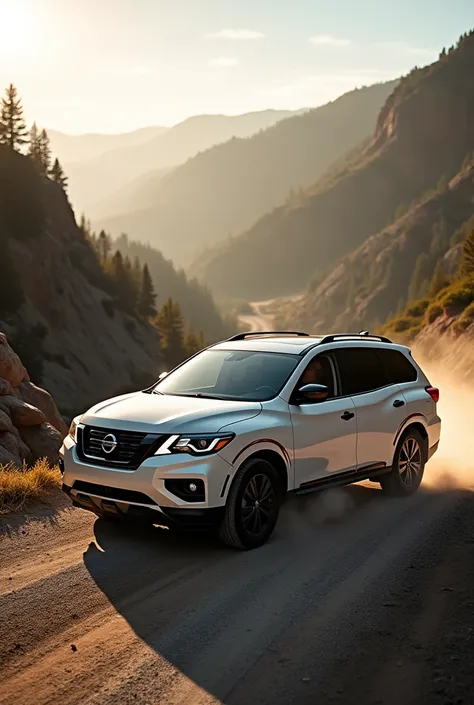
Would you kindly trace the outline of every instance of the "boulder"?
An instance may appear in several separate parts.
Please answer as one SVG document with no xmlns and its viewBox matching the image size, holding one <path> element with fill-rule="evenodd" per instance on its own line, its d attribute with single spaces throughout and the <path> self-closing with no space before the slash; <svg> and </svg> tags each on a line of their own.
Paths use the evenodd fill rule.
<svg viewBox="0 0 474 705">
<path fill-rule="evenodd" d="M 14 427 L 12 422 L 10 416 L 2 410 L 0 408 L 0 432 L 11 432 Z"/>
<path fill-rule="evenodd" d="M 23 381 L 19 387 L 20 398 L 24 401 L 40 410 L 44 415 L 45 419 L 65 437 L 68 432 L 68 428 L 60 415 L 52 397 L 46 390 L 38 387 L 29 381 Z"/>
<path fill-rule="evenodd" d="M 18 427 L 40 425 L 46 421 L 46 418 L 42 411 L 31 405 L 15 397 L 9 396 L 0 397 L 2 407 L 7 407 L 14 425 Z"/>
<path fill-rule="evenodd" d="M 0 333 L 0 377 L 9 382 L 12 387 L 16 387 L 20 385 L 22 381 L 29 379 L 28 374 L 17 354 L 12 349 L 8 343 L 6 336 L 2 333 Z"/>
<path fill-rule="evenodd" d="M 29 463 L 33 463 L 38 459 L 46 458 L 51 465 L 57 464 L 59 457 L 59 450 L 62 444 L 63 439 L 61 433 L 50 424 L 46 422 L 40 425 L 20 428 L 20 433 L 22 439 L 30 449 L 30 454 L 27 459 Z"/>
<path fill-rule="evenodd" d="M 16 457 L 22 460 L 26 459 L 30 452 L 28 447 L 21 439 L 21 438 L 11 432 L 0 432 L 0 447 L 4 449 Z"/>
<path fill-rule="evenodd" d="M 0 396 L 7 395 L 13 396 L 14 395 L 14 391 L 11 385 L 6 379 L 0 378 Z"/>
<path fill-rule="evenodd" d="M 13 465 L 17 467 L 22 467 L 22 462 L 20 458 L 12 454 L 0 445 L 0 467 L 3 466 Z"/>
</svg>

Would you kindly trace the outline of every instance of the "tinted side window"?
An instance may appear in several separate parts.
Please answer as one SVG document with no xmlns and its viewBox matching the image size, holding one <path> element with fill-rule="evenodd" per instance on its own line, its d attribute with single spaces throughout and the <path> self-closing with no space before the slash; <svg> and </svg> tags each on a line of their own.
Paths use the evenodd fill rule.
<svg viewBox="0 0 474 705">
<path fill-rule="evenodd" d="M 351 395 L 366 392 L 380 388 L 389 384 L 388 378 L 381 361 L 375 349 L 363 348 L 342 348 L 334 352 L 339 371 L 342 395 Z"/>
<path fill-rule="evenodd" d="M 378 352 L 381 358 L 384 367 L 391 383 L 398 383 L 415 381 L 417 378 L 417 372 L 415 368 L 405 356 L 399 350 L 379 349 Z"/>
</svg>

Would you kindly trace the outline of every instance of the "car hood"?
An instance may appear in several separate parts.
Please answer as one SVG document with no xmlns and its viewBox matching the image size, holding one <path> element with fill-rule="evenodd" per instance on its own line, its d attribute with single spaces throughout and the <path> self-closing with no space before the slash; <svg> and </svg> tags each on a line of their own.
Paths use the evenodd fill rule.
<svg viewBox="0 0 474 705">
<path fill-rule="evenodd" d="M 244 402 L 166 395 L 138 392 L 113 398 L 95 405 L 82 416 L 81 423 L 108 428 L 125 429 L 150 433 L 214 433 L 229 425 L 259 415 L 263 406 L 258 402 Z"/>
</svg>

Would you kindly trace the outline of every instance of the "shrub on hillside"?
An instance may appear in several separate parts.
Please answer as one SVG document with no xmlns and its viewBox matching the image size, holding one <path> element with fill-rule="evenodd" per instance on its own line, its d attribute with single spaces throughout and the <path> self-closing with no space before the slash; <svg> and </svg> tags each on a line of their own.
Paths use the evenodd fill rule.
<svg viewBox="0 0 474 705">
<path fill-rule="evenodd" d="M 433 302 L 427 309 L 425 315 L 425 319 L 426 323 L 430 324 L 432 323 L 443 314 L 444 311 L 442 306 L 437 302 Z"/>
<path fill-rule="evenodd" d="M 429 299 L 424 298 L 419 300 L 415 301 L 408 306 L 405 311 L 405 315 L 411 317 L 415 317 L 422 316 L 425 312 L 428 307 L 430 302 Z"/>
<path fill-rule="evenodd" d="M 453 315 L 460 312 L 471 304 L 474 300 L 474 279 L 462 279 L 454 284 L 444 293 L 438 298 L 439 303 L 448 315 Z"/>
<path fill-rule="evenodd" d="M 474 301 L 465 309 L 463 313 L 457 321 L 453 325 L 453 329 L 455 333 L 460 334 L 464 332 L 469 327 L 474 324 Z"/>
</svg>

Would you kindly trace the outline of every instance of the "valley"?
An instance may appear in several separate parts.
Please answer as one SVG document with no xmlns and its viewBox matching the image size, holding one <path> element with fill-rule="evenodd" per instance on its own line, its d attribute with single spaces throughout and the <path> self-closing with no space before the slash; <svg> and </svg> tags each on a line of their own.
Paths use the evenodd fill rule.
<svg viewBox="0 0 474 705">
<path fill-rule="evenodd" d="M 258 3 L 219 4 L 219 9 L 169 3 L 139 11 L 131 4 L 115 3 L 113 24 L 101 4 L 59 3 L 50 17 L 44 0 L 21 13 L 22 2 L 6 7 L 4 52 L 9 73 L 0 105 L 0 633 L 0 705 L 465 705 L 472 704 L 474 689 L 474 473 L 472 431 L 474 395 L 474 35 L 456 1 L 452 8 L 378 5 L 347 12 L 340 3 L 302 12 L 286 0 L 265 13 Z M 403 499 L 385 495 L 379 483 L 366 481 L 309 495 L 285 494 L 279 466 L 267 444 L 253 462 L 269 464 L 283 508 L 270 541 L 251 551 L 224 549 L 213 534 L 187 533 L 85 513 L 60 490 L 68 471 L 59 450 L 68 434 L 74 463 L 81 454 L 79 416 L 96 403 L 139 390 L 150 392 L 154 381 L 206 347 L 239 333 L 272 330 L 327 334 L 367 330 L 409 347 L 435 389 L 420 385 L 424 410 L 439 388 L 440 448 L 428 463 L 418 492 Z M 213 398 L 202 379 L 172 392 L 171 429 L 157 430 L 162 395 L 139 395 L 137 421 L 123 413 L 126 452 L 157 442 L 133 467 L 90 455 L 82 458 L 86 474 L 98 466 L 100 477 L 120 477 L 117 487 L 143 502 L 144 493 L 126 487 L 125 477 L 158 484 L 168 493 L 173 460 L 189 494 L 203 486 L 201 499 L 178 498 L 195 519 L 212 494 L 206 468 L 212 454 L 224 467 L 216 495 L 244 506 L 235 477 L 246 472 L 240 451 L 228 461 L 220 448 L 237 439 L 233 423 L 212 428 L 208 404 L 254 404 L 244 423 L 260 416 L 265 403 L 248 392 Z M 319 439 L 324 416 L 311 426 L 301 454 L 314 465 L 359 442 L 361 414 L 347 410 L 336 418 L 344 430 Z M 329 390 L 291 389 L 287 401 L 289 473 L 295 466 L 293 406 Z M 242 453 L 259 441 L 280 446 L 271 434 L 285 424 L 273 406 L 271 423 L 260 437 L 257 429 Z M 208 409 L 195 429 L 179 425 L 180 404 Z M 361 392 L 342 393 L 339 372 L 333 401 L 343 405 Z M 103 453 L 114 452 L 122 439 L 98 436 Z M 201 464 L 187 479 L 183 452 Z M 397 469 L 397 449 L 376 470 Z M 94 432 L 110 433 L 105 410 Z M 162 453 L 157 436 L 170 431 L 169 444 Z M 393 406 L 403 415 L 410 401 L 397 399 Z M 164 455 L 166 471 L 146 462 Z M 147 403 L 155 415 L 143 432 Z M 64 90 L 54 89 L 55 74 L 62 75 Z M 200 451 L 179 433 L 199 439 Z M 246 357 L 229 351 L 232 364 Z M 255 367 L 258 385 L 266 369 Z"/>
</svg>

